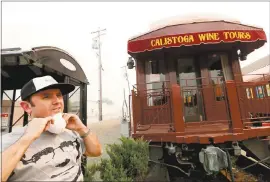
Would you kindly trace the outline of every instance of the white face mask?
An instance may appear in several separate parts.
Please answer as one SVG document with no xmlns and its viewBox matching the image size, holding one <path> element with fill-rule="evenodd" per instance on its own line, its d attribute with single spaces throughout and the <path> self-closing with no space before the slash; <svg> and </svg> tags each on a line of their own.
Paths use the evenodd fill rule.
<svg viewBox="0 0 270 182">
<path fill-rule="evenodd" d="M 55 134 L 59 134 L 63 132 L 65 130 L 66 126 L 66 122 L 62 117 L 62 113 L 57 113 L 59 114 L 55 114 L 53 117 L 54 121 L 54 124 L 50 124 L 50 126 L 48 130 L 50 132 Z"/>
</svg>

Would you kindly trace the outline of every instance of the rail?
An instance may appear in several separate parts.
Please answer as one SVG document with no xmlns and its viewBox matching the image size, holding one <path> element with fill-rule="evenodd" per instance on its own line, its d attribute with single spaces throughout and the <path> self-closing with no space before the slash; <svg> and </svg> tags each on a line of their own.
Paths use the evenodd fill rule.
<svg viewBox="0 0 270 182">
<path fill-rule="evenodd" d="M 245 128 L 252 127 L 258 127 L 263 126 L 263 123 L 268 122 L 270 122 L 270 75 L 262 74 L 256 74 L 256 79 L 244 79 L 248 81 L 244 82 L 236 82 L 237 93 L 239 101 L 239 105 L 241 117 L 241 119 L 243 123 Z M 252 77 L 252 74 L 247 76 Z"/>
<path fill-rule="evenodd" d="M 171 88 L 169 87 L 168 80 L 163 82 L 155 82 L 137 85 L 132 88 L 134 88 L 132 96 L 132 103 L 133 115 L 135 115 L 136 121 L 137 130 L 146 130 L 150 129 L 153 125 L 158 126 L 172 125 L 173 122 L 172 117 L 172 111 Z M 142 88 L 137 90 L 137 87 Z M 136 126 L 131 126 L 134 127 Z"/>
<path fill-rule="evenodd" d="M 155 126 L 167 128 L 169 125 L 170 131 L 185 132 L 189 133 L 204 132 L 240 132 L 245 128 L 264 126 L 264 123 L 270 122 L 270 77 L 262 74 L 262 78 L 256 78 L 257 82 L 253 80 L 245 82 L 231 80 L 225 81 L 222 77 L 187 79 L 179 80 L 180 85 L 172 86 L 169 81 L 159 82 L 155 82 L 137 85 L 133 87 L 131 98 L 132 102 L 132 127 L 135 134 L 138 131 L 147 131 Z M 180 101 L 175 102 L 173 97 Z M 181 110 L 181 114 L 176 114 Z M 179 96 L 175 97 L 176 96 L 179 92 Z"/>
<path fill-rule="evenodd" d="M 254 82 L 265 81 L 269 81 L 270 77 L 270 74 L 242 74 L 244 75 L 235 74 L 235 76 L 242 76 L 243 80 L 243 82 Z"/>
</svg>

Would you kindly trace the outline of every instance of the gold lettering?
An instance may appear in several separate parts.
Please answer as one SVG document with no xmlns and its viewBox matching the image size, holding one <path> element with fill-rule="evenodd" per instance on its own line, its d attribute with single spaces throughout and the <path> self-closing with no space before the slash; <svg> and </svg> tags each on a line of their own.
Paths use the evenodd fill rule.
<svg viewBox="0 0 270 182">
<path fill-rule="evenodd" d="M 184 36 L 184 42 L 187 42 L 185 43 L 189 42 L 189 36 Z"/>
<path fill-rule="evenodd" d="M 156 44 L 155 40 L 151 40 L 151 46 L 154 47 L 156 46 Z"/>
<path fill-rule="evenodd" d="M 234 38 L 239 39 L 250 39 L 251 37 L 250 33 L 248 32 L 223 32 L 223 33 L 225 37 L 225 39 L 236 39 Z"/>
<path fill-rule="evenodd" d="M 206 34 L 200 34 L 198 35 L 200 40 L 201 41 L 205 41 L 206 37 Z"/>
<path fill-rule="evenodd" d="M 240 39 L 244 39 L 245 37 L 243 32 L 238 32 L 238 38 Z"/>
<path fill-rule="evenodd" d="M 163 44 L 163 39 L 159 39 L 160 41 L 160 46 L 164 45 Z"/>
<path fill-rule="evenodd" d="M 223 32 L 223 33 L 225 37 L 225 39 L 228 39 L 228 36 L 229 32 Z"/>
<path fill-rule="evenodd" d="M 189 42 L 194 42 L 194 38 L 193 35 L 190 35 L 189 38 Z"/>
<path fill-rule="evenodd" d="M 178 36 L 175 36 L 162 38 L 151 40 L 150 43 L 152 47 L 175 44 L 180 43 L 187 43 L 194 42 L 194 36 L 192 35 L 182 35 Z M 223 32 L 224 38 L 227 39 L 251 39 L 251 34 L 248 32 L 239 32 L 236 31 L 232 32 Z M 198 37 L 201 42 L 206 41 L 216 40 L 220 40 L 219 33 L 205 33 L 201 34 L 198 34 Z"/>
<path fill-rule="evenodd" d="M 161 44 L 160 43 L 160 39 L 156 39 L 156 46 L 160 46 Z"/>
<path fill-rule="evenodd" d="M 160 46 L 164 45 L 163 44 L 163 39 L 159 39 L 160 43 Z"/>
<path fill-rule="evenodd" d="M 214 40 L 214 34 L 212 33 L 207 33 L 207 40 Z"/>
<path fill-rule="evenodd" d="M 219 40 L 219 34 L 217 33 L 206 33 L 204 34 L 199 34 L 199 37 L 200 41 L 208 41 L 215 40 Z"/>
<path fill-rule="evenodd" d="M 167 38 L 165 36 L 164 40 L 163 45 L 167 45 Z"/>
<path fill-rule="evenodd" d="M 218 33 L 214 33 L 214 40 L 219 40 L 219 34 Z"/>
<path fill-rule="evenodd" d="M 172 39 L 173 38 L 169 37 L 167 38 L 166 39 L 167 45 L 173 44 L 172 43 Z"/>
<path fill-rule="evenodd" d="M 246 39 L 251 39 L 251 36 L 249 32 L 246 32 L 245 35 Z"/>
<path fill-rule="evenodd" d="M 182 43 L 183 41 L 183 37 L 182 36 L 178 36 L 177 41 L 178 39 L 178 43 Z"/>
<path fill-rule="evenodd" d="M 164 40 L 163 45 L 168 45 L 172 44 L 172 38 L 170 37 L 165 37 Z"/>
<path fill-rule="evenodd" d="M 178 39 L 178 43 L 184 43 L 182 42 L 187 43 L 188 43 L 192 41 L 194 41 L 194 39 L 192 35 L 186 35 L 184 36 L 178 36 L 177 41 Z"/>
<path fill-rule="evenodd" d="M 168 37 L 152 40 L 150 42 L 151 46 L 154 47 L 166 45 L 176 44 L 177 42 L 182 43 L 182 42 L 186 42 L 191 41 L 188 39 L 192 39 L 194 42 L 194 38 L 191 36 L 192 37 L 184 36 L 185 37 L 181 36 L 177 36 L 179 37 L 174 36 L 172 37 Z"/>
<path fill-rule="evenodd" d="M 177 42 L 177 37 L 173 36 L 175 37 L 172 37 L 173 41 L 173 44 L 176 44 Z"/>
<path fill-rule="evenodd" d="M 229 35 L 230 39 L 232 39 L 236 38 L 236 32 L 230 32 Z"/>
</svg>

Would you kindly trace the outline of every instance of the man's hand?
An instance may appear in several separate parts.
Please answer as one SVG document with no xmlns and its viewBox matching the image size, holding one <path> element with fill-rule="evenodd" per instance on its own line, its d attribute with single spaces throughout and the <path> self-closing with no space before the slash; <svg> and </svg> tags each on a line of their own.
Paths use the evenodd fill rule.
<svg viewBox="0 0 270 182">
<path fill-rule="evenodd" d="M 31 121 L 30 121 L 26 130 L 24 136 L 25 137 L 31 140 L 35 140 L 36 139 L 40 136 L 42 132 L 47 131 L 51 123 L 53 124 L 54 122 L 53 118 L 50 115 L 49 117 L 43 118 L 35 118 Z"/>
<path fill-rule="evenodd" d="M 75 114 L 68 113 L 64 113 L 63 116 L 63 117 L 67 123 L 67 124 L 66 128 L 77 132 L 81 135 L 81 133 L 83 133 L 88 131 L 87 127 L 83 124 L 79 117 Z"/>
<path fill-rule="evenodd" d="M 98 140 L 97 136 L 92 132 L 91 132 L 83 139 L 85 146 L 85 148 L 86 150 L 84 154 L 87 156 L 91 156 L 95 157 L 100 156 L 102 152 L 101 145 Z M 64 113 L 66 114 L 63 114 L 63 118 L 66 120 L 67 124 L 66 128 L 77 132 L 81 136 L 89 131 L 89 129 L 85 126 L 77 115 L 68 113 Z"/>
<path fill-rule="evenodd" d="M 46 131 L 49 127 L 51 125 L 49 124 L 54 122 L 51 116 L 46 118 L 35 118 L 30 122 L 29 123 L 23 136 L 17 141 L 12 145 L 2 152 L 2 165 L 1 167 L 2 181 L 7 181 L 10 175 L 22 157 L 25 153 L 27 149 L 35 139 L 39 138 L 42 132 Z"/>
</svg>

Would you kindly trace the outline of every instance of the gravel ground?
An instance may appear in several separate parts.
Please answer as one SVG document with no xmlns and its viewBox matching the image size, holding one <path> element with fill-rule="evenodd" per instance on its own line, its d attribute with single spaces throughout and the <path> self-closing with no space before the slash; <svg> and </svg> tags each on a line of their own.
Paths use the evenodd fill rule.
<svg viewBox="0 0 270 182">
<path fill-rule="evenodd" d="M 88 123 L 88 127 L 95 133 L 97 134 L 99 140 L 102 145 L 103 152 L 101 156 L 99 157 L 89 157 L 88 159 L 88 163 L 91 164 L 92 162 L 96 162 L 100 160 L 100 158 L 108 157 L 108 154 L 107 156 L 106 152 L 105 148 L 107 144 L 111 144 L 119 141 L 118 138 L 120 138 L 121 134 L 121 128 L 120 119 L 118 119 L 113 120 L 106 120 L 99 122 L 92 123 Z"/>
<path fill-rule="evenodd" d="M 97 134 L 99 140 L 102 145 L 103 154 L 99 157 L 88 157 L 88 165 L 91 164 L 99 162 L 101 158 L 107 158 L 108 156 L 105 148 L 107 144 L 110 144 L 115 143 L 119 141 L 118 138 L 120 138 L 121 134 L 121 128 L 120 119 L 116 119 L 112 120 L 105 120 L 100 122 L 88 123 L 88 127 L 95 133 Z M 99 173 L 95 173 L 97 174 L 94 176 L 95 181 L 102 181 L 100 178 Z"/>
</svg>

